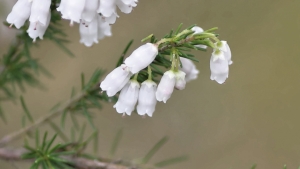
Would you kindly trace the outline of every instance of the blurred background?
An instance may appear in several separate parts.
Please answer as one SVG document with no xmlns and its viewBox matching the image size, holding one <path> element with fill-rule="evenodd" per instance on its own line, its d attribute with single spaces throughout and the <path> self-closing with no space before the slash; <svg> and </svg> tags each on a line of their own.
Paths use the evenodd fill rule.
<svg viewBox="0 0 300 169">
<path fill-rule="evenodd" d="M 194 53 L 201 62 L 195 64 L 200 71 L 198 79 L 188 84 L 184 91 L 175 91 L 167 104 L 159 103 L 156 108 L 153 118 L 142 118 L 134 113 L 131 117 L 123 118 L 112 108 L 113 104 L 106 104 L 102 111 L 95 111 L 95 121 L 100 133 L 98 154 L 103 157 L 108 154 L 111 142 L 118 131 L 123 128 L 124 133 L 116 157 L 122 159 L 130 159 L 143 157 L 154 144 L 164 136 L 169 136 L 170 140 L 155 156 L 151 161 L 153 163 L 171 157 L 179 155 L 189 155 L 189 161 L 168 167 L 174 169 L 191 168 L 230 169 L 250 168 L 255 162 L 261 168 L 282 168 L 285 163 L 291 169 L 297 168 L 300 164 L 300 106 L 299 102 L 300 92 L 300 41 L 300 22 L 299 1 L 248 0 L 141 0 L 131 14 L 125 15 L 120 13 L 120 17 L 112 27 L 113 36 L 103 40 L 90 49 L 79 43 L 78 25 L 70 28 L 66 20 L 64 29 L 68 32 L 70 42 L 68 46 L 77 57 L 71 58 L 49 41 L 42 41 L 39 48 L 32 49 L 34 57 L 39 58 L 42 64 L 53 74 L 54 78 L 40 76 L 39 78 L 47 88 L 45 91 L 28 87 L 24 97 L 29 108 L 34 113 L 36 118 L 43 116 L 55 103 L 68 99 L 73 85 L 79 89 L 81 71 L 89 77 L 96 68 L 103 68 L 108 72 L 112 70 L 125 46 L 131 39 L 135 40 L 130 51 L 141 45 L 141 39 L 152 33 L 161 37 L 182 22 L 186 27 L 192 24 L 197 24 L 204 29 L 219 26 L 220 39 L 227 40 L 232 52 L 232 58 L 234 63 L 230 68 L 230 75 L 225 84 L 220 85 L 210 79 L 209 62 L 211 51 Z M 20 104 L 5 103 L 4 109 L 7 114 L 9 124 L 5 125 L 0 121 L 0 137 L 21 127 L 21 120 L 23 111 Z M 4 54 L 14 37 L 10 35 L 11 30 L 0 27 L 0 54 Z M 1 23 L 12 7 L 5 7 L 1 0 Z M 8 169 L 12 168 L 9 163 L 0 161 L 1 168 Z"/>
</svg>

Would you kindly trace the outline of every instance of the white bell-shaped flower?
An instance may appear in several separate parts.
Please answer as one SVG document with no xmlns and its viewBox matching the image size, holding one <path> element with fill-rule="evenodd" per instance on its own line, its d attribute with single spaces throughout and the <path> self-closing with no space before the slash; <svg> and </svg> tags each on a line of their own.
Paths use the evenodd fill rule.
<svg viewBox="0 0 300 169">
<path fill-rule="evenodd" d="M 140 87 L 139 83 L 135 80 L 130 80 L 121 91 L 117 102 L 113 107 L 116 108 L 116 111 L 125 115 L 125 113 L 130 116 L 132 112 L 135 108 L 135 106 L 137 102 L 139 94 L 139 89 Z"/>
<path fill-rule="evenodd" d="M 232 57 L 230 48 L 227 42 L 226 44 L 227 48 L 227 52 L 225 53 L 225 57 L 228 61 L 228 63 L 230 66 L 233 62 L 231 58 Z"/>
<path fill-rule="evenodd" d="M 95 17 L 94 18 L 90 23 L 86 22 L 83 21 L 85 20 L 81 20 L 81 22 L 79 28 L 80 35 L 81 39 L 80 38 L 80 43 L 83 43 L 85 46 L 90 47 L 95 43 L 98 43 L 98 19 L 99 18 Z"/>
<path fill-rule="evenodd" d="M 107 36 L 109 37 L 112 36 L 111 29 L 111 27 L 108 22 L 107 22 L 99 15 L 97 16 L 98 20 L 98 39 L 100 40 Z"/>
<path fill-rule="evenodd" d="M 97 16 L 97 11 L 99 4 L 99 0 L 86 0 L 85 3 L 85 4 L 82 14 L 81 19 L 86 21 L 87 22 L 92 22 L 92 21 L 95 17 L 96 14 Z"/>
<path fill-rule="evenodd" d="M 175 86 L 175 88 L 179 90 L 183 90 L 185 88 L 186 82 L 185 77 L 186 75 L 183 71 L 179 70 L 175 72 L 176 81 Z"/>
<path fill-rule="evenodd" d="M 106 18 L 107 17 L 109 17 L 115 13 L 116 13 L 116 0 L 100 0 L 100 4 L 98 9 L 97 11 L 99 14 L 100 12 L 102 16 Z"/>
<path fill-rule="evenodd" d="M 33 0 L 32 4 L 30 17 L 29 20 L 32 23 L 39 23 L 46 26 L 48 18 L 50 11 L 51 0 Z"/>
<path fill-rule="evenodd" d="M 231 59 L 231 51 L 229 46 L 227 42 L 228 41 L 220 41 L 220 43 L 216 43 L 216 44 L 220 51 L 221 49 L 224 53 L 225 58 L 228 60 L 228 64 L 231 65 L 233 63 Z"/>
<path fill-rule="evenodd" d="M 228 64 L 231 65 L 233 63 L 231 59 L 231 51 L 229 46 L 227 42 L 228 41 L 219 41 L 221 42 L 216 43 L 218 42 L 215 43 L 216 47 L 224 53 L 224 58 L 228 60 Z"/>
<path fill-rule="evenodd" d="M 228 77 L 229 73 L 229 69 L 228 60 L 223 57 L 225 56 L 214 56 L 217 55 L 224 55 L 223 52 L 217 53 L 214 52 L 210 60 L 210 65 L 211 75 L 210 79 L 213 80 L 214 80 L 220 84 L 223 84 Z"/>
<path fill-rule="evenodd" d="M 29 0 L 18 0 L 14 6 L 13 6 L 12 10 L 7 17 L 6 21 L 11 24 L 14 25 L 15 25 L 15 27 L 19 29 L 19 28 L 23 26 L 25 22 L 29 17 L 30 15 L 32 2 Z"/>
<path fill-rule="evenodd" d="M 205 31 L 200 27 L 199 26 L 195 26 L 190 30 L 194 31 L 194 34 L 199 34 Z M 205 49 L 208 47 L 205 45 L 194 45 L 197 47 Z"/>
<path fill-rule="evenodd" d="M 30 22 L 30 25 L 27 31 L 28 35 L 33 39 L 33 42 L 35 42 L 37 37 L 40 37 L 38 38 L 43 39 L 43 37 L 50 23 L 51 16 L 51 12 L 50 11 L 48 15 L 47 18 L 46 23 L 44 26 L 42 23 L 36 22 Z M 47 10 L 51 11 L 49 9 Z"/>
<path fill-rule="evenodd" d="M 116 68 L 110 73 L 107 75 L 105 79 L 101 82 L 100 87 L 104 92 L 105 90 L 107 94 L 110 98 L 111 97 L 113 96 L 123 88 L 129 80 L 132 74 L 130 72 L 128 68 L 125 64 L 122 64 L 122 65 Z"/>
<path fill-rule="evenodd" d="M 109 24 L 113 24 L 117 21 L 116 20 L 119 16 L 118 17 L 117 13 L 113 13 L 111 16 L 107 17 L 103 17 L 105 21 L 109 23 Z"/>
<path fill-rule="evenodd" d="M 150 117 L 152 117 L 154 110 L 155 112 L 155 107 L 157 102 L 155 92 L 156 94 L 156 83 L 151 80 L 147 80 L 143 82 L 139 92 L 138 103 L 137 107 L 137 111 L 139 115 L 146 115 L 146 114 Z"/>
<path fill-rule="evenodd" d="M 178 68 L 182 71 L 186 73 L 185 79 L 187 83 L 188 82 L 192 80 L 197 79 L 198 73 L 199 75 L 199 70 L 197 70 L 195 64 L 189 59 L 185 59 L 187 58 L 180 57 L 180 60 L 182 64 L 182 67 Z"/>
<path fill-rule="evenodd" d="M 133 7 L 136 7 L 137 5 L 138 0 L 118 0 L 121 1 L 125 4 Z"/>
<path fill-rule="evenodd" d="M 156 95 L 156 99 L 159 101 L 163 101 L 165 103 L 171 96 L 173 92 L 176 81 L 176 76 L 174 71 L 172 70 L 168 70 L 170 71 L 165 72 L 157 88 Z"/>
<path fill-rule="evenodd" d="M 150 64 L 152 63 L 158 53 L 158 49 L 157 46 L 151 43 L 148 43 L 141 46 L 134 51 L 133 52 L 129 57 L 125 59 L 124 63 L 129 67 L 131 72 L 134 74 L 145 68 Z"/>
<path fill-rule="evenodd" d="M 73 21 L 74 22 L 80 23 L 81 16 L 84 8 L 85 6 L 85 1 L 87 0 L 66 0 L 63 5 L 62 10 L 60 11 L 62 14 L 62 18 L 65 19 L 70 20 L 70 25 L 73 25 Z"/>
<path fill-rule="evenodd" d="M 57 7 L 57 11 L 58 11 L 62 13 L 64 11 L 67 4 L 68 0 L 61 0 L 61 1 L 58 8 Z"/>
<path fill-rule="evenodd" d="M 133 8 L 133 7 L 130 3 L 132 2 L 127 2 L 130 4 L 126 4 L 121 0 L 117 0 L 116 3 L 116 4 L 121 11 L 122 12 L 127 14 L 131 13 L 131 12 Z"/>
</svg>

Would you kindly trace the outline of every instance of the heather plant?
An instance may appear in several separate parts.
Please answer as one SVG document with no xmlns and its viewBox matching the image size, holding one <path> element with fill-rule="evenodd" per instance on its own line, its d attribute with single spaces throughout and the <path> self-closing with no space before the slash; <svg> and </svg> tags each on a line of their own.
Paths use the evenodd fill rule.
<svg viewBox="0 0 300 169">
<path fill-rule="evenodd" d="M 228 79 L 229 67 L 232 63 L 230 47 L 226 41 L 220 39 L 216 27 L 204 30 L 196 24 L 183 28 L 183 23 L 166 33 L 164 37 L 158 37 L 153 34 L 147 35 L 140 41 L 140 46 L 130 54 L 128 51 L 133 41 L 129 40 L 120 56 L 115 68 L 107 72 L 97 68 L 88 80 L 83 73 L 81 77 L 81 91 L 71 90 L 71 99 L 53 106 L 49 113 L 38 119 L 33 116 L 23 97 L 18 95 L 16 88 L 25 91 L 25 84 L 34 87 L 42 87 L 37 73 L 48 75 L 51 70 L 47 70 L 31 55 L 31 49 L 44 39 L 52 41 L 61 49 L 71 56 L 77 55 L 65 46 L 68 42 L 66 34 L 61 28 L 61 23 L 68 19 L 72 30 L 74 24 L 79 24 L 80 42 L 87 47 L 96 46 L 98 42 L 108 36 L 112 36 L 111 27 L 117 20 L 119 11 L 128 14 L 139 4 L 138 0 L 18 0 L 8 15 L 4 24 L 12 30 L 17 29 L 16 38 L 1 59 L 0 82 L 1 98 L 1 105 L 14 101 L 19 100 L 24 111 L 23 128 L 12 133 L 8 133 L 0 139 L 0 158 L 13 162 L 24 160 L 31 164 L 31 169 L 41 168 L 46 169 L 88 169 L 105 168 L 109 169 L 138 168 L 162 168 L 187 159 L 185 155 L 163 160 L 154 164 L 147 164 L 153 155 L 165 144 L 168 138 L 164 137 L 142 158 L 138 160 L 119 161 L 106 157 L 98 157 L 89 152 L 85 152 L 86 146 L 94 146 L 94 150 L 97 150 L 99 133 L 94 124 L 95 118 L 91 114 L 91 110 L 96 108 L 101 112 L 102 105 L 114 101 L 114 109 L 123 116 L 137 115 L 155 118 L 155 113 L 157 102 L 167 103 L 175 89 L 180 91 L 189 90 L 185 84 L 197 79 L 199 72 L 194 63 L 198 61 L 198 53 L 205 51 L 212 51 L 210 62 L 211 75 L 210 79 L 222 85 Z M 86 126 L 77 123 L 76 118 L 85 118 L 94 132 L 89 136 L 84 136 Z M 121 130 L 112 142 L 111 155 L 115 153 L 122 135 Z M 11 142 L 20 139 L 24 139 L 23 148 L 7 148 Z M 52 136 L 39 130 L 40 125 L 48 125 L 56 134 Z M 72 119 L 71 135 L 65 131 L 66 119 Z M 7 113 L 0 108 L 0 116 L 3 123 L 10 123 L 6 119 Z M 56 141 L 56 137 L 60 137 L 63 142 Z M 197 57 L 190 53 L 196 51 Z M 75 138 L 76 132 L 79 138 Z"/>
</svg>

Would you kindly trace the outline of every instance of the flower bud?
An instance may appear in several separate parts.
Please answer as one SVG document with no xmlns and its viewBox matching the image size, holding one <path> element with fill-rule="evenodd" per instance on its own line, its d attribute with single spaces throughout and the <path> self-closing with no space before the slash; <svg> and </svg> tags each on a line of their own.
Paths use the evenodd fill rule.
<svg viewBox="0 0 300 169">
<path fill-rule="evenodd" d="M 188 82 L 192 80 L 197 79 L 197 77 L 199 73 L 199 72 L 196 68 L 195 64 L 189 59 L 184 58 L 180 57 L 180 60 L 182 64 L 182 67 L 178 68 L 182 71 L 186 73 L 185 78 L 186 82 Z"/>
<path fill-rule="evenodd" d="M 117 112 L 120 113 L 126 114 L 130 116 L 132 112 L 135 108 L 135 106 L 137 102 L 139 94 L 139 90 L 140 86 L 138 82 L 135 80 L 130 80 L 121 91 L 119 98 L 117 102 L 113 107 L 116 108 Z"/>
<path fill-rule="evenodd" d="M 137 107 L 137 111 L 139 115 L 146 115 L 146 114 L 150 117 L 152 117 L 154 110 L 155 112 L 155 107 L 157 102 L 155 94 L 156 92 L 156 83 L 150 80 L 147 80 L 143 82 L 141 88 L 139 92 L 138 103 Z"/>
<path fill-rule="evenodd" d="M 110 73 L 107 75 L 105 79 L 101 82 L 100 87 L 103 91 L 107 91 L 106 92 L 109 97 L 113 96 L 123 88 L 129 80 L 132 74 L 131 74 L 126 65 L 122 64 L 122 65 L 116 68 Z"/>
<path fill-rule="evenodd" d="M 228 77 L 229 71 L 229 67 L 227 59 L 218 58 L 215 60 L 216 57 L 213 54 L 210 60 L 210 65 L 211 75 L 210 79 L 213 80 L 214 80 L 220 84 L 224 83 L 225 81 Z"/>
<path fill-rule="evenodd" d="M 50 11 L 48 15 L 47 18 L 46 23 L 44 26 L 42 23 L 38 22 L 30 22 L 29 28 L 28 28 L 27 32 L 29 36 L 33 39 L 33 42 L 35 42 L 37 37 L 40 37 L 38 38 L 43 39 L 43 37 L 50 23 L 51 16 L 51 12 Z M 49 9 L 47 10 L 51 11 Z"/>
<path fill-rule="evenodd" d="M 131 72 L 134 74 L 145 68 L 152 63 L 158 53 L 158 49 L 156 45 L 149 43 L 148 43 L 141 46 L 134 51 L 133 52 L 128 58 L 126 58 L 124 63 L 129 67 Z"/>
<path fill-rule="evenodd" d="M 43 25 L 46 25 L 48 20 L 48 18 L 50 11 L 51 0 L 33 0 L 32 4 L 30 17 L 29 20 L 32 23 L 39 23 Z"/>
<path fill-rule="evenodd" d="M 29 17 L 30 15 L 32 2 L 28 0 L 18 0 L 14 6 L 13 7 L 11 12 L 7 17 L 6 21 L 11 24 L 14 25 L 18 29 L 23 26 L 25 22 Z"/>
<path fill-rule="evenodd" d="M 165 72 L 157 88 L 156 95 L 156 99 L 159 101 L 163 101 L 165 103 L 171 96 L 173 92 L 176 81 L 176 76 L 174 72 L 175 71 L 170 70 L 166 72 Z"/>
<path fill-rule="evenodd" d="M 178 70 L 179 71 L 175 72 L 176 81 L 175 86 L 175 88 L 179 90 L 183 90 L 185 87 L 186 83 L 185 78 L 186 74 L 182 71 Z"/>
<path fill-rule="evenodd" d="M 89 23 L 88 22 L 84 23 L 84 22 L 82 19 L 79 28 L 80 35 L 81 39 L 80 38 L 80 43 L 83 43 L 85 46 L 90 47 L 94 44 L 92 43 L 98 43 L 98 21 L 97 17 L 93 17 L 95 18 Z"/>
</svg>

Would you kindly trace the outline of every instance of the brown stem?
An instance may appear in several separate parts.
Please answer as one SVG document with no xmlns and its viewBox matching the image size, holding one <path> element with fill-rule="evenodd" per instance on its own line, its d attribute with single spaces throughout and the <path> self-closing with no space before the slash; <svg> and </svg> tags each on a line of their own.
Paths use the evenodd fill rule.
<svg viewBox="0 0 300 169">
<path fill-rule="evenodd" d="M 171 49 L 173 47 L 179 47 L 188 42 L 190 42 L 194 40 L 194 37 L 190 37 L 182 40 L 178 43 L 174 43 L 164 46 L 159 49 L 159 52 L 162 52 L 166 50 L 167 49 Z"/>
<path fill-rule="evenodd" d="M 74 157 L 67 156 L 63 157 L 60 157 L 71 162 L 74 166 L 74 168 L 79 169 L 132 169 L 135 167 L 130 167 L 123 165 L 119 164 L 115 164 L 106 162 L 104 162 L 97 160 L 93 160 L 80 157 Z M 19 161 L 24 160 L 20 157 L 22 157 L 22 154 L 27 153 L 27 150 L 22 148 L 20 149 L 16 149 L 0 148 L 0 158 L 5 160 L 12 161 Z"/>
<path fill-rule="evenodd" d="M 27 133 L 32 130 L 41 125 L 45 122 L 61 114 L 68 109 L 76 102 L 82 98 L 86 96 L 86 92 L 81 92 L 74 97 L 67 101 L 64 106 L 63 106 L 59 109 L 53 112 L 51 112 L 47 115 L 39 119 L 32 124 L 26 127 L 14 132 L 3 137 L 0 141 L 0 147 L 2 147 L 6 145 L 8 143 L 19 138 L 26 133 Z"/>
</svg>

